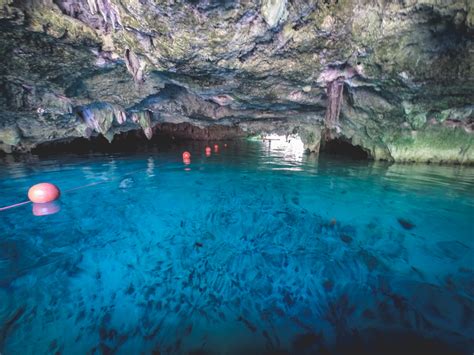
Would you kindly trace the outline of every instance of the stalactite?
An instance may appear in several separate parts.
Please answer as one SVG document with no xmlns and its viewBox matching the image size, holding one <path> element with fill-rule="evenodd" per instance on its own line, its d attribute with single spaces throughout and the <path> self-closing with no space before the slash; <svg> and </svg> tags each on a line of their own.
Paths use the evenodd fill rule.
<svg viewBox="0 0 474 355">
<path fill-rule="evenodd" d="M 126 113 L 120 110 L 116 110 L 118 111 L 114 111 L 115 117 L 118 123 L 118 124 L 122 125 L 121 124 L 125 123 L 127 118 Z"/>
<path fill-rule="evenodd" d="M 132 75 L 134 79 L 134 81 L 138 83 L 142 81 L 143 81 L 143 70 L 141 66 L 139 58 L 134 52 L 129 49 L 126 49 L 125 54 L 125 61 L 127 69 Z"/>
<path fill-rule="evenodd" d="M 93 131 L 101 133 L 105 136 L 109 134 L 114 123 L 114 120 L 120 125 L 126 122 L 126 114 L 121 107 L 111 105 L 107 103 L 96 103 L 87 106 L 83 106 L 78 109 L 78 115 L 82 118 L 83 122 L 87 125 L 88 129 L 86 132 L 86 136 L 90 136 Z"/>
<path fill-rule="evenodd" d="M 118 24 L 123 27 L 121 20 L 118 9 L 115 4 L 114 4 L 109 0 L 87 0 L 88 6 L 89 4 L 89 9 L 92 14 L 100 13 L 102 16 L 105 23 L 109 23 L 109 20 L 114 29 L 116 29 L 116 25 Z"/>
<path fill-rule="evenodd" d="M 87 0 L 87 4 L 88 2 L 90 12 L 93 14 L 97 13 L 97 5 L 96 0 Z"/>
<path fill-rule="evenodd" d="M 113 105 L 106 103 L 95 103 L 90 105 L 77 108 L 77 113 L 87 126 L 85 136 L 90 137 L 94 131 L 102 134 L 110 141 L 112 140 L 115 132 L 113 128 L 115 126 L 124 124 L 127 119 L 127 113 L 119 106 Z M 145 111 L 132 112 L 130 116 L 132 122 L 141 127 L 146 137 L 150 140 L 153 135 L 153 129 L 152 125 L 153 113 L 148 110 L 143 110 Z"/>
<path fill-rule="evenodd" d="M 151 112 L 147 110 L 139 113 L 139 118 L 138 122 L 139 124 L 142 128 L 147 139 L 149 140 L 153 137 L 152 124 L 151 120 L 152 118 L 152 114 Z"/>
<path fill-rule="evenodd" d="M 153 134 L 152 125 L 152 112 L 147 110 L 138 112 L 133 112 L 131 117 L 133 122 L 138 124 L 143 130 L 144 133 L 148 140 L 152 139 Z"/>
<path fill-rule="evenodd" d="M 325 123 L 326 127 L 330 130 L 336 128 L 339 123 L 339 117 L 342 103 L 344 83 L 344 78 L 340 77 L 328 83 L 327 91 L 328 101 L 325 117 Z"/>
<path fill-rule="evenodd" d="M 97 122 L 95 119 L 93 112 L 88 108 L 84 108 L 80 114 L 84 122 L 87 126 L 89 128 L 92 130 L 98 131 L 99 129 Z"/>
<path fill-rule="evenodd" d="M 95 105 L 90 105 L 81 109 L 80 114 L 83 120 L 89 128 L 95 131 L 103 134 L 107 133 L 112 126 L 113 122 L 114 116 L 113 110 L 111 106 L 107 104 L 93 104 Z"/>
</svg>

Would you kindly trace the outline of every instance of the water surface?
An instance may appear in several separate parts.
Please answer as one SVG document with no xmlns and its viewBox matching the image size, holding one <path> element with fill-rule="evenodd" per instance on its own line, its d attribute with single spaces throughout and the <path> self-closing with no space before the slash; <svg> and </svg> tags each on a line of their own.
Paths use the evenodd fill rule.
<svg viewBox="0 0 474 355">
<path fill-rule="evenodd" d="M 6 158 L 0 163 L 0 206 L 24 201 L 29 186 L 45 180 L 57 184 L 63 192 L 56 214 L 37 217 L 31 204 L 0 212 L 0 353 L 5 354 L 86 354 L 190 353 L 199 354 L 284 353 L 406 353 L 471 354 L 474 348 L 474 288 L 473 253 L 474 169 L 468 167 L 420 165 L 392 165 L 324 158 L 319 161 L 290 147 L 260 142 L 230 143 L 226 149 L 221 142 L 219 151 L 206 158 L 203 145 L 197 144 L 132 154 L 61 155 L 18 159 Z M 184 165 L 180 156 L 185 147 L 192 153 L 191 165 Z"/>
</svg>

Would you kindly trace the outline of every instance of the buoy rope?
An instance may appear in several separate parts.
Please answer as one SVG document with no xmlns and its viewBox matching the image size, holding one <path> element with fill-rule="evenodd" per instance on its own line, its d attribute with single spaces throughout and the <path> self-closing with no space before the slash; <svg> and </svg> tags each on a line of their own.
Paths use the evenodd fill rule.
<svg viewBox="0 0 474 355">
<path fill-rule="evenodd" d="M 65 190 L 64 193 L 66 193 L 93 186 L 113 181 L 119 179 L 117 178 L 108 178 L 102 181 L 96 182 L 95 182 Z M 24 205 L 31 203 L 31 201 L 26 201 L 18 203 L 2 207 L 0 207 L 0 212 L 3 211 Z M 148 168 L 144 168 L 133 171 L 125 174 L 120 177 L 122 178 L 142 171 L 146 171 L 150 168 L 146 167 Z M 153 168 L 157 168 L 162 167 L 165 165 L 170 163 L 162 163 Z"/>
<path fill-rule="evenodd" d="M 65 193 L 78 190 L 84 188 L 101 184 L 112 181 L 111 179 L 107 179 L 99 182 L 96 182 L 84 185 L 69 189 L 64 191 Z"/>
<path fill-rule="evenodd" d="M 32 202 L 30 201 L 25 201 L 23 202 L 22 202 L 11 205 L 3 207 L 0 207 L 0 211 L 2 211 L 7 210 L 12 208 L 21 206 Z"/>
</svg>

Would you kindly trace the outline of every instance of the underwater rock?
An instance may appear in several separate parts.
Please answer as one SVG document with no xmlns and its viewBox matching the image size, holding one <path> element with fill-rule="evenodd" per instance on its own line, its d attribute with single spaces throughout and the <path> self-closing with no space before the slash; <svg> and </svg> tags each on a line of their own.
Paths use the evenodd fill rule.
<svg viewBox="0 0 474 355">
<path fill-rule="evenodd" d="M 119 186 L 120 189 L 127 189 L 131 187 L 135 184 L 135 180 L 131 177 L 127 177 L 129 178 L 125 178 L 120 181 Z"/>
<path fill-rule="evenodd" d="M 412 222 L 406 219 L 402 218 L 397 218 L 397 220 L 402 227 L 407 230 L 410 230 L 414 228 L 415 226 Z"/>
</svg>

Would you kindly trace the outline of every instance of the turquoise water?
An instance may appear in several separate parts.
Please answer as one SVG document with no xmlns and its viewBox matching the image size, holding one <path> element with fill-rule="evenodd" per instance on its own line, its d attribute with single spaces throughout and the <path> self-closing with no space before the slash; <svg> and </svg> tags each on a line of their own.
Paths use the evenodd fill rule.
<svg viewBox="0 0 474 355">
<path fill-rule="evenodd" d="M 45 180 L 57 184 L 63 192 L 55 214 L 36 217 L 31 204 L 0 212 L 0 350 L 1 354 L 188 354 L 315 354 L 400 353 L 471 354 L 474 349 L 474 229 L 474 168 L 424 165 L 392 165 L 324 158 L 318 161 L 291 149 L 260 142 L 231 143 L 206 158 L 202 144 L 123 154 L 70 155 L 20 159 L 4 158 L 0 165 L 0 207 L 23 201 L 29 186 Z M 180 155 L 185 147 L 193 154 L 191 164 L 184 165 Z"/>
</svg>

